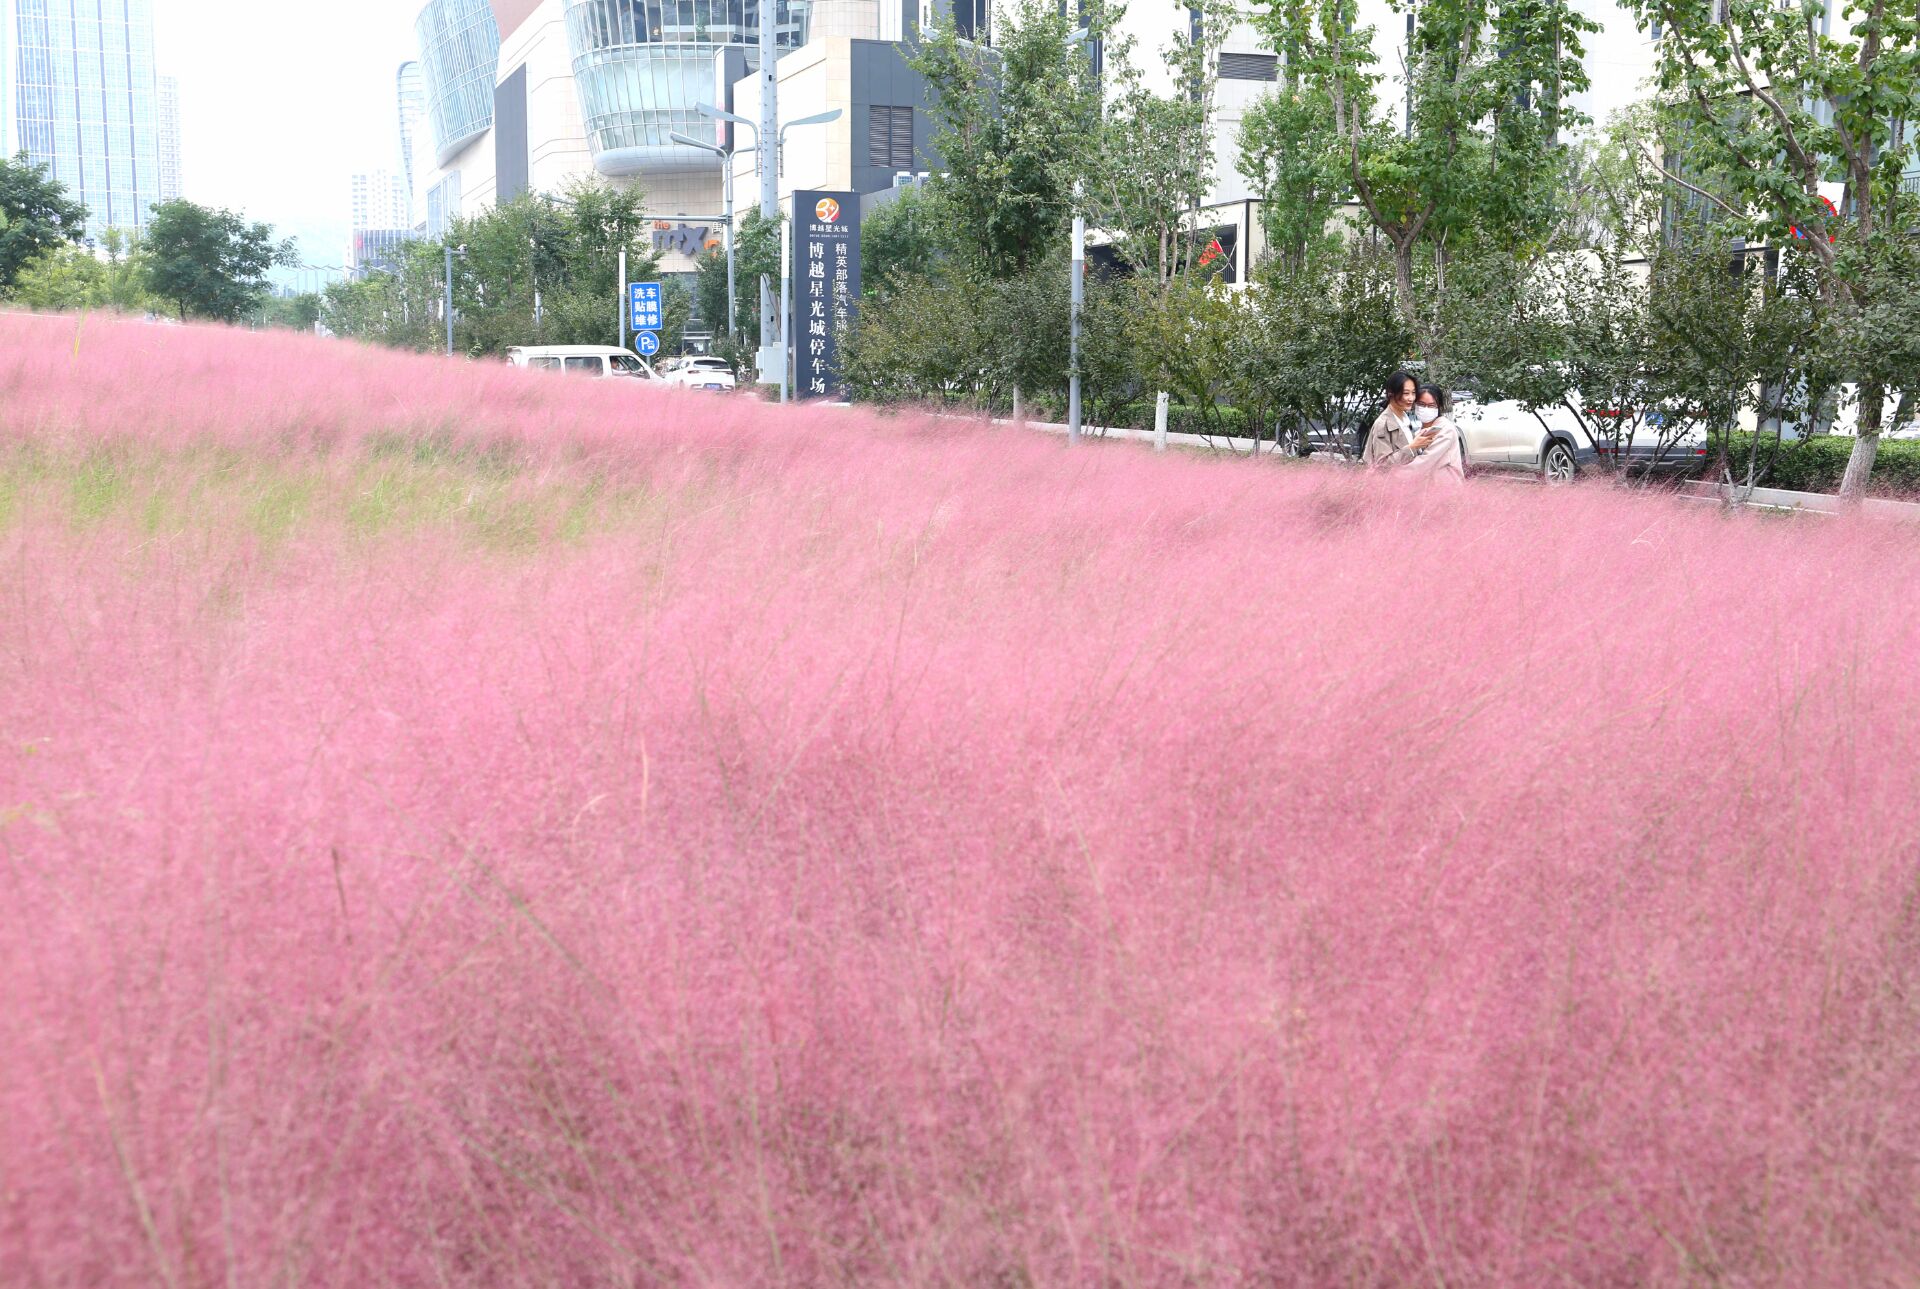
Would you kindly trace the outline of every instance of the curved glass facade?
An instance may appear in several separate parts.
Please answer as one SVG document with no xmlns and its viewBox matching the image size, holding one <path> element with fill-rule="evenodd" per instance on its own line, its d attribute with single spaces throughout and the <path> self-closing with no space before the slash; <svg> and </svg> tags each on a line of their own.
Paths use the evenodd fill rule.
<svg viewBox="0 0 1920 1289">
<path fill-rule="evenodd" d="M 599 172 L 612 176 L 646 172 L 717 171 L 719 162 L 712 154 L 670 142 L 671 131 L 710 141 L 716 139 L 715 122 L 695 112 L 695 104 L 715 101 L 715 52 L 729 46 L 743 47 L 750 68 L 757 68 L 760 0 L 566 0 L 567 29 L 588 140 Z M 776 42 L 782 52 L 800 47 L 807 38 L 808 0 L 769 0 L 776 4 Z"/>
<path fill-rule="evenodd" d="M 415 22 L 426 94 L 427 113 L 441 166 L 447 164 L 467 143 L 490 128 L 493 119 L 495 84 L 498 70 L 500 34 L 488 0 L 430 0 Z"/>
<path fill-rule="evenodd" d="M 419 185 L 424 176 L 416 172 L 416 140 L 426 115 L 426 98 L 421 68 L 417 61 L 406 61 L 399 66 L 396 76 L 396 86 L 401 159 L 407 194 L 410 203 L 416 199 Z"/>
</svg>

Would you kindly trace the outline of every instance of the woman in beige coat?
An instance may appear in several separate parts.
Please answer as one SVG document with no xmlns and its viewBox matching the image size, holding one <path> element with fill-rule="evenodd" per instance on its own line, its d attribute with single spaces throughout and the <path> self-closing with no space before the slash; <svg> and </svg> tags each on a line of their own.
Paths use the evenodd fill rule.
<svg viewBox="0 0 1920 1289">
<path fill-rule="evenodd" d="M 1440 391 L 1431 386 L 1420 387 L 1410 373 L 1399 371 L 1387 383 L 1388 404 L 1371 429 L 1361 458 L 1369 467 L 1459 483 L 1464 480 L 1462 444 L 1458 428 L 1443 414 Z"/>
</svg>

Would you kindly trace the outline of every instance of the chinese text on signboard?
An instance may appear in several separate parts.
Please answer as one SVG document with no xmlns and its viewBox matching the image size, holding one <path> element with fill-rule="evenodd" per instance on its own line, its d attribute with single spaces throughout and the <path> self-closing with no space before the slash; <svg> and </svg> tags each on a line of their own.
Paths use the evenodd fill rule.
<svg viewBox="0 0 1920 1289">
<path fill-rule="evenodd" d="M 658 331 L 662 324 L 662 305 L 661 284 L 654 282 L 636 282 L 629 284 L 630 294 L 631 326 L 635 332 Z"/>
<path fill-rule="evenodd" d="M 793 299 L 789 333 L 793 338 L 797 397 L 845 397 L 838 361 L 838 343 L 857 308 L 860 291 L 859 216 L 857 193 L 798 191 L 794 195 Z"/>
</svg>

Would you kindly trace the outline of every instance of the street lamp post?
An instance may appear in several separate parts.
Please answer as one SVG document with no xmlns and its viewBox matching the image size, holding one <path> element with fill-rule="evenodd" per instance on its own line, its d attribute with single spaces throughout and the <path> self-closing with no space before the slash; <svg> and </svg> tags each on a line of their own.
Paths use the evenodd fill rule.
<svg viewBox="0 0 1920 1289">
<path fill-rule="evenodd" d="M 1070 377 L 1068 411 L 1068 441 L 1070 445 L 1078 444 L 1082 436 L 1082 386 L 1081 359 L 1084 294 L 1086 225 L 1084 210 L 1084 189 L 1081 181 L 1076 178 L 1073 194 L 1074 215 L 1072 237 L 1070 311 Z M 1086 42 L 1090 33 L 1084 26 L 1070 33 L 1067 39 L 1069 53 Z"/>
<path fill-rule="evenodd" d="M 805 125 L 824 125 L 841 117 L 841 109 L 835 108 L 775 127 L 763 119 L 760 125 L 709 104 L 698 104 L 699 114 L 755 131 L 755 160 L 760 168 L 760 217 L 773 221 L 780 219 L 780 159 L 787 149 L 787 132 Z M 787 293 L 790 289 L 787 280 L 787 232 L 780 232 L 780 320 L 772 320 L 772 289 L 765 275 L 760 275 L 760 380 L 766 380 L 768 365 L 780 362 L 780 401 L 787 401 L 787 374 L 793 365 L 793 355 L 787 346 Z M 674 140 L 713 152 L 722 152 L 722 148 L 674 133 Z M 733 164 L 728 162 L 728 182 L 733 183 Z M 769 135 L 775 143 L 770 149 L 763 145 Z M 770 12 L 774 6 L 766 3 L 761 13 Z M 727 208 L 732 213 L 732 189 Z M 732 237 L 732 222 L 730 218 L 728 236 Z"/>
<path fill-rule="evenodd" d="M 669 132 L 670 141 L 714 153 L 722 158 L 727 284 L 727 327 L 730 340 L 737 334 L 737 309 L 735 279 L 734 212 L 734 156 L 736 149 L 727 148 L 697 140 L 679 132 Z"/>
<path fill-rule="evenodd" d="M 774 137 L 778 128 L 778 83 L 775 14 L 777 6 L 774 0 L 759 0 L 759 100 L 760 118 L 755 142 L 762 145 Z M 777 157 L 770 157 L 763 146 L 757 155 L 760 184 L 759 200 L 762 218 L 771 221 L 778 217 L 778 184 Z M 761 318 L 760 335 L 761 350 L 763 357 L 775 333 L 771 285 L 764 274 L 760 281 Z M 763 361 L 758 374 L 763 381 L 765 374 Z M 783 346 L 782 367 L 784 385 L 785 359 Z"/>
<path fill-rule="evenodd" d="M 453 261 L 456 254 L 465 259 L 468 249 L 463 245 L 456 249 L 449 240 L 445 245 L 445 287 L 444 308 L 446 328 L 446 351 L 448 356 L 452 356 L 454 351 Z"/>
<path fill-rule="evenodd" d="M 779 305 L 781 365 L 780 403 L 789 402 L 792 359 L 791 339 L 788 333 L 792 266 L 792 229 L 782 227 L 782 275 Z M 841 109 L 836 108 L 791 122 L 780 128 L 775 142 L 776 174 L 784 155 L 785 141 L 788 131 L 803 126 L 832 123 L 842 115 Z"/>
</svg>

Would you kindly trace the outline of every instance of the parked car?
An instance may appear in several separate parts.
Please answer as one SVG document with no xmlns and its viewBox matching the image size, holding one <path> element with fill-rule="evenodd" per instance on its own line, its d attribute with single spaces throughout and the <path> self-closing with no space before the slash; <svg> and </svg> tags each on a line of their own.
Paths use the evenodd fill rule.
<svg viewBox="0 0 1920 1289">
<path fill-rule="evenodd" d="M 1699 428 L 1671 431 L 1659 411 L 1647 413 L 1617 444 L 1609 433 L 1594 434 L 1587 420 L 1560 406 L 1539 409 L 1538 415 L 1514 401 L 1479 402 L 1470 392 L 1454 392 L 1452 416 L 1461 429 L 1468 467 L 1531 471 L 1554 483 L 1571 481 L 1584 468 L 1596 467 L 1618 453 L 1618 465 L 1624 470 L 1662 473 L 1677 472 L 1695 467 L 1707 454 L 1706 436 Z M 1589 413 L 1590 418 L 1605 421 L 1610 414 L 1603 408 Z"/>
<path fill-rule="evenodd" d="M 659 376 L 646 361 L 619 347 L 573 345 L 569 346 L 531 346 L 510 348 L 507 352 L 508 363 L 519 368 L 550 371 L 607 379 L 660 380 Z"/>
<path fill-rule="evenodd" d="M 736 388 L 736 379 L 731 368 L 723 359 L 709 355 L 692 355 L 673 360 L 665 369 L 663 376 L 667 383 L 684 387 L 718 391 L 730 391 Z"/>
</svg>

